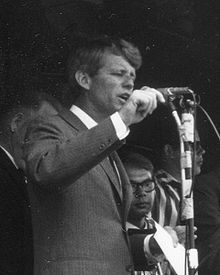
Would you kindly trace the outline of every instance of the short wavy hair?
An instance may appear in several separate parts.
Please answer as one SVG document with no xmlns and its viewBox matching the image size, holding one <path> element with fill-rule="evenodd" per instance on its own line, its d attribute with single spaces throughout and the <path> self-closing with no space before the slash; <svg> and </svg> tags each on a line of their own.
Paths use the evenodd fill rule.
<svg viewBox="0 0 220 275">
<path fill-rule="evenodd" d="M 73 88 L 79 86 L 75 79 L 75 73 L 79 70 L 88 73 L 89 76 L 94 76 L 101 67 L 102 65 L 103 56 L 107 53 L 110 53 L 119 56 L 123 56 L 129 64 L 137 70 L 141 67 L 142 63 L 142 57 L 140 52 L 138 48 L 131 43 L 123 39 L 115 38 L 107 36 L 96 37 L 98 38 L 88 39 L 84 39 L 78 43 L 78 45 L 74 48 L 70 54 L 67 65 L 67 74 L 69 85 Z"/>
</svg>

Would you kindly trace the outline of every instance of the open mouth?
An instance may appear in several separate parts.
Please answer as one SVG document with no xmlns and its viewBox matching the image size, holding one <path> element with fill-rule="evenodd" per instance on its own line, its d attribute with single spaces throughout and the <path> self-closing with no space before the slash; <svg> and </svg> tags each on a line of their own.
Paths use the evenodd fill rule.
<svg viewBox="0 0 220 275">
<path fill-rule="evenodd" d="M 118 97 L 124 102 L 126 102 L 130 96 L 129 94 L 123 94 Z"/>
</svg>

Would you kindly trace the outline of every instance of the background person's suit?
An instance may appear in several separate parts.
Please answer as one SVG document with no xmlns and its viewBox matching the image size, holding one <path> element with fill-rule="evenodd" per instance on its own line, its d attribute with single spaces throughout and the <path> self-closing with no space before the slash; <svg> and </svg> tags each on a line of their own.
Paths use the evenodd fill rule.
<svg viewBox="0 0 220 275">
<path fill-rule="evenodd" d="M 32 275 L 33 255 L 32 232 L 31 219 L 30 206 L 23 174 L 21 171 L 16 168 L 4 151 L 0 147 L 0 274 L 5 275 L 9 274 L 16 275 Z"/>
<path fill-rule="evenodd" d="M 44 275 L 48 274 L 59 275 L 86 275 L 107 275 L 126 274 L 130 273 L 131 260 L 125 226 L 127 215 L 131 200 L 131 188 L 126 174 L 117 154 L 113 153 L 118 167 L 122 183 L 121 188 L 115 172 L 107 156 L 124 143 L 118 140 L 110 118 L 106 119 L 97 126 L 88 131 L 79 119 L 69 111 L 63 111 L 60 115 L 40 118 L 35 121 L 30 125 L 25 139 L 24 156 L 27 165 L 26 170 L 33 183 L 29 186 L 33 215 L 34 240 L 35 252 L 35 275 Z"/>
<path fill-rule="evenodd" d="M 197 227 L 197 233 L 198 237 L 196 240 L 196 244 L 198 249 L 199 255 L 200 264 L 199 269 L 199 275 L 214 274 L 220 274 L 220 208 L 220 168 L 219 165 L 216 169 L 206 174 L 199 176 L 196 181 L 194 189 L 194 195 L 195 217 L 195 224 Z"/>
</svg>

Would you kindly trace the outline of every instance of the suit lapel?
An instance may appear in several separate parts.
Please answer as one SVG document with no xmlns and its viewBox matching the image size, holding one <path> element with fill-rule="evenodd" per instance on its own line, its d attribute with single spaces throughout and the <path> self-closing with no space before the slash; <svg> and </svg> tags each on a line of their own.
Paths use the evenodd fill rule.
<svg viewBox="0 0 220 275">
<path fill-rule="evenodd" d="M 99 163 L 99 164 L 105 172 L 110 180 L 114 187 L 117 191 L 122 201 L 122 193 L 117 175 L 111 163 L 110 162 L 109 158 L 106 158 Z M 68 124 L 78 131 L 81 132 L 79 131 L 87 130 L 87 128 L 79 118 L 69 110 L 68 109 L 64 109 L 59 112 L 60 117 L 65 120 Z"/>
<path fill-rule="evenodd" d="M 64 120 L 71 126 L 78 131 L 86 130 L 87 128 L 80 119 L 69 110 L 67 109 L 62 109 L 59 113 L 60 117 Z"/>
<path fill-rule="evenodd" d="M 100 165 L 103 169 L 107 175 L 109 179 L 114 186 L 114 187 L 119 195 L 119 196 L 122 202 L 123 198 L 122 189 L 121 189 L 118 177 L 113 167 L 108 158 L 105 158 L 100 164 Z"/>
<path fill-rule="evenodd" d="M 124 202 L 123 207 L 123 220 L 124 226 L 125 226 L 127 219 L 128 214 L 132 199 L 132 190 L 129 179 L 126 172 L 124 167 L 117 153 L 115 152 L 113 152 L 115 161 L 117 165 L 120 175 L 122 183 L 122 187 L 123 199 Z"/>
</svg>

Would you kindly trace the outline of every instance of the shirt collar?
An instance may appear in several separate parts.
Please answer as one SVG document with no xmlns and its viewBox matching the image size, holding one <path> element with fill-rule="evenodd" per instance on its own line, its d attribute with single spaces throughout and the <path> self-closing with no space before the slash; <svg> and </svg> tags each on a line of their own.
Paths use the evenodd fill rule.
<svg viewBox="0 0 220 275">
<path fill-rule="evenodd" d="M 82 109 L 75 105 L 71 105 L 73 106 L 70 109 L 70 111 L 76 115 L 83 123 L 88 129 L 90 129 L 96 126 L 97 124 L 98 123 L 85 112 Z"/>
<path fill-rule="evenodd" d="M 159 169 L 156 173 L 157 178 L 160 179 L 166 180 L 165 179 L 170 182 L 171 181 L 178 182 L 176 183 L 180 182 L 174 177 L 166 171 L 162 169 L 160 171 Z"/>
<path fill-rule="evenodd" d="M 126 228 L 129 229 L 141 229 L 136 226 L 128 222 L 126 222 Z"/>
<path fill-rule="evenodd" d="M 18 167 L 14 160 L 14 159 L 10 153 L 3 147 L 0 145 L 0 147 L 6 154 L 14 165 L 18 170 Z"/>
<path fill-rule="evenodd" d="M 136 229 L 140 229 L 140 228 L 131 223 L 127 221 L 126 224 L 126 228 L 128 229 L 129 228 Z M 151 216 L 151 212 L 149 213 L 148 214 L 146 218 L 146 220 L 149 219 L 151 220 L 152 219 Z M 146 221 L 145 223 L 145 225 L 144 229 L 148 229 L 148 225 Z"/>
</svg>

